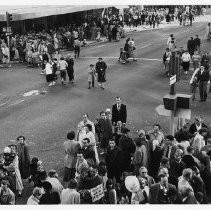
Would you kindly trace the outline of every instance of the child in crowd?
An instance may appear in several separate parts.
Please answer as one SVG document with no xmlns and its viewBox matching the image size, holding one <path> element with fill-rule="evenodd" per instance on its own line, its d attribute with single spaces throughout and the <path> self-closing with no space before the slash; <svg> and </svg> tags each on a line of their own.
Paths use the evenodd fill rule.
<svg viewBox="0 0 211 210">
<path fill-rule="evenodd" d="M 88 89 L 91 89 L 91 84 L 92 86 L 93 88 L 94 86 L 94 82 L 96 78 L 96 73 L 95 68 L 93 64 L 90 64 L 90 67 L 88 69 Z"/>
</svg>

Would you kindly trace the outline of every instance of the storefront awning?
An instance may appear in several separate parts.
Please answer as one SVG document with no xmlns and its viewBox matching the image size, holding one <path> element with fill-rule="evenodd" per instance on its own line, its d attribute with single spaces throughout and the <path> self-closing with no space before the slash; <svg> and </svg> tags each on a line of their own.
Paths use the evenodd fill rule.
<svg viewBox="0 0 211 210">
<path fill-rule="evenodd" d="M 40 6 L 28 5 L 26 6 L 1 6 L 0 9 L 0 22 L 2 21 L 6 21 L 6 12 L 9 12 L 13 17 L 13 21 L 38 18 L 43 17 L 55 15 L 65 14 L 77 12 L 90 10 L 111 7 L 111 5 L 85 5 L 50 5 Z"/>
</svg>

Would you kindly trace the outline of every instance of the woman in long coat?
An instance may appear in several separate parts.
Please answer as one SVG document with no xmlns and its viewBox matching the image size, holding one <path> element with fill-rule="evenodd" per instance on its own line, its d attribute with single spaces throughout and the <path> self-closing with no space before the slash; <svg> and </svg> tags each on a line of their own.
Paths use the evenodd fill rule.
<svg viewBox="0 0 211 210">
<path fill-rule="evenodd" d="M 19 160 L 19 168 L 22 179 L 27 179 L 30 175 L 30 163 L 29 148 L 26 144 L 25 141 L 25 137 L 23 136 L 19 136 L 17 139 L 17 152 Z"/>
<path fill-rule="evenodd" d="M 99 85 L 103 90 L 104 88 L 104 87 L 103 83 L 106 82 L 106 72 L 107 66 L 105 62 L 104 62 L 102 58 L 99 58 L 97 63 L 96 64 L 96 72 L 98 76 L 98 81 Z"/>
</svg>

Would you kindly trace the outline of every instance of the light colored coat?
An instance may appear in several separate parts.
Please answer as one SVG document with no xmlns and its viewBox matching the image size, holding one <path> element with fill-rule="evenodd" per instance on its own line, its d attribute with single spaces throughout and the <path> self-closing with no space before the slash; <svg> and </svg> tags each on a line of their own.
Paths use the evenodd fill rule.
<svg viewBox="0 0 211 210">
<path fill-rule="evenodd" d="M 63 189 L 61 195 L 61 204 L 80 204 L 80 195 L 75 189 L 71 189 L 67 188 L 68 189 Z"/>
<path fill-rule="evenodd" d="M 80 147 L 80 144 L 74 140 L 68 140 L 66 141 L 65 141 L 63 145 L 66 155 L 64 159 L 64 163 L 65 167 L 70 168 L 75 168 L 76 166 L 77 157 L 77 153 Z"/>
</svg>

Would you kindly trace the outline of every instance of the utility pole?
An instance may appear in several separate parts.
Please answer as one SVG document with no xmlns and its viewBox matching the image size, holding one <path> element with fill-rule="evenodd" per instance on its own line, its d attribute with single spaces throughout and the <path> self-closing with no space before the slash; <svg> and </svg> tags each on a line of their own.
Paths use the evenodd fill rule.
<svg viewBox="0 0 211 210">
<path fill-rule="evenodd" d="M 175 56 L 176 53 L 173 50 L 171 57 L 169 66 L 170 70 L 170 75 L 172 75 L 174 76 L 170 78 L 170 93 L 169 91 L 170 96 L 172 96 L 176 95 L 175 87 L 176 79 L 176 71 L 177 71 L 175 67 L 176 67 Z M 174 136 L 175 128 L 175 110 L 171 110 L 170 117 L 170 134 Z"/>
</svg>

